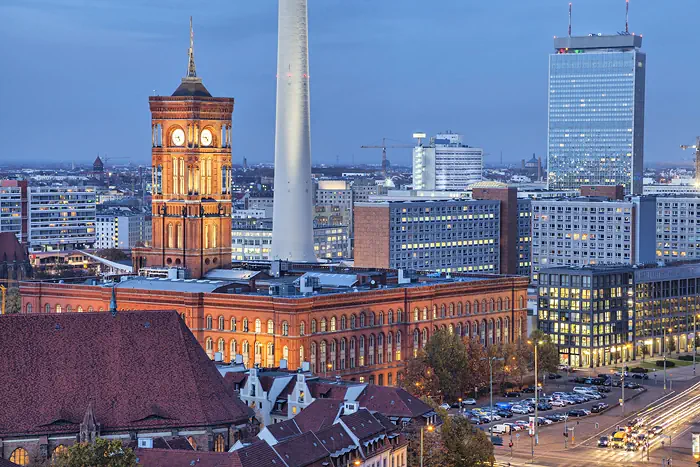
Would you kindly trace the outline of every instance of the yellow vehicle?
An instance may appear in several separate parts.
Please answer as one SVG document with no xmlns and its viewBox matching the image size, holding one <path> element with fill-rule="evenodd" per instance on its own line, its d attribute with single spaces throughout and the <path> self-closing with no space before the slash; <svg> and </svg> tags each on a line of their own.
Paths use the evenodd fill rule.
<svg viewBox="0 0 700 467">
<path fill-rule="evenodd" d="M 619 431 L 614 433 L 611 440 L 610 445 L 613 448 L 620 449 L 624 449 L 626 444 L 628 440 L 628 434 L 624 431 Z"/>
</svg>

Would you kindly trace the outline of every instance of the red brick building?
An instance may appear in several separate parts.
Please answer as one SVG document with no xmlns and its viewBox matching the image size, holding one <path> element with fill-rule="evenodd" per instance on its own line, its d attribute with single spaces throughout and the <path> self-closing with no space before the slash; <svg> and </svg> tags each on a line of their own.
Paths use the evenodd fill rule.
<svg viewBox="0 0 700 467">
<path fill-rule="evenodd" d="M 228 391 L 220 374 L 177 314 L 173 312 L 121 312 L 99 313 L 25 314 L 0 316 L 0 354 L 12 358 L 0 358 L 0 391 L 3 395 L 3 406 L 0 412 L 0 457 L 22 465 L 38 464 L 76 442 L 94 441 L 97 437 L 120 439 L 126 443 L 141 438 L 170 437 L 188 438 L 197 451 L 224 451 L 237 440 L 254 434 L 258 424 L 251 425 L 252 412 L 232 393 Z"/>
<path fill-rule="evenodd" d="M 287 359 L 289 368 L 298 368 L 304 360 L 309 362 L 316 374 L 339 375 L 343 378 L 386 385 L 395 385 L 405 359 L 414 356 L 438 328 L 449 329 L 461 335 L 476 337 L 487 346 L 516 340 L 528 335 L 526 311 L 528 278 L 484 275 L 436 279 L 423 277 L 416 282 L 403 284 L 391 283 L 391 276 L 381 288 L 366 286 L 321 291 L 314 294 L 278 296 L 257 289 L 253 292 L 236 292 L 241 286 L 235 282 L 222 280 L 178 280 L 131 278 L 116 284 L 115 293 L 119 309 L 160 310 L 177 309 L 211 359 L 219 351 L 226 362 L 239 353 L 250 367 L 256 362 L 265 367 L 278 366 L 280 359 Z M 109 310 L 113 287 L 34 282 L 23 282 L 20 287 L 24 313 Z"/>
</svg>

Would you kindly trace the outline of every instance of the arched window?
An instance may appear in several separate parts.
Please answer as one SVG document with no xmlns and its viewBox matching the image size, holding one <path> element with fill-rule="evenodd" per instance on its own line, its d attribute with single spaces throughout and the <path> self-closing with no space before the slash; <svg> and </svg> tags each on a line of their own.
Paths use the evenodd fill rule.
<svg viewBox="0 0 700 467">
<path fill-rule="evenodd" d="M 72 312 L 72 308 L 71 305 L 67 305 L 66 310 L 67 314 L 68 313 Z"/>
<path fill-rule="evenodd" d="M 225 452 L 226 449 L 224 436 L 222 434 L 218 434 L 215 439 L 214 442 L 214 452 Z"/>
<path fill-rule="evenodd" d="M 432 320 L 437 319 L 437 305 L 433 305 L 432 310 Z"/>
<path fill-rule="evenodd" d="M 237 331 L 237 327 L 236 318 L 234 317 L 232 317 L 230 321 L 230 330 L 233 331 Z"/>
<path fill-rule="evenodd" d="M 354 369 L 356 365 L 356 338 L 351 336 L 350 343 L 349 359 L 350 363 L 349 365 L 350 369 Z"/>
<path fill-rule="evenodd" d="M 77 308 L 77 312 L 82 313 L 83 311 L 82 305 L 81 307 L 80 304 Z"/>
<path fill-rule="evenodd" d="M 286 360 L 288 360 L 289 356 L 289 351 L 288 346 L 284 346 L 283 349 L 283 353 L 282 358 Z"/>
<path fill-rule="evenodd" d="M 225 321 L 223 316 L 219 316 L 218 319 L 218 329 L 224 331 Z"/>
<path fill-rule="evenodd" d="M 261 321 L 260 319 L 256 319 L 255 322 L 255 333 L 260 334 L 262 331 L 261 325 Z"/>
<path fill-rule="evenodd" d="M 243 332 L 249 332 L 249 323 L 248 318 L 244 318 L 243 321 Z"/>
<path fill-rule="evenodd" d="M 370 312 L 369 317 L 369 326 L 375 326 L 376 320 L 375 314 L 374 312 Z"/>
<path fill-rule="evenodd" d="M 478 321 L 474 321 L 472 327 L 472 335 L 474 339 L 477 339 L 479 336 L 479 325 Z"/>
<path fill-rule="evenodd" d="M 504 320 L 503 329 L 503 340 L 506 342 L 510 341 L 509 340 L 509 318 L 505 316 Z"/>
<path fill-rule="evenodd" d="M 397 361 L 401 361 L 401 332 L 397 330 L 396 337 L 396 347 L 395 356 L 396 356 L 395 360 Z"/>
<path fill-rule="evenodd" d="M 421 343 L 422 348 L 425 348 L 427 345 L 429 336 L 427 328 L 423 328 L 422 332 L 422 336 Z"/>
<path fill-rule="evenodd" d="M 365 338 L 362 334 L 359 339 L 359 366 L 361 367 L 365 365 Z"/>
<path fill-rule="evenodd" d="M 486 320 L 482 320 L 480 327 L 480 340 L 482 345 L 486 345 Z"/>
<path fill-rule="evenodd" d="M 446 307 L 443 303 L 440 308 L 440 318 L 445 318 L 446 314 Z"/>
<path fill-rule="evenodd" d="M 25 466 L 29 465 L 29 454 L 24 448 L 20 447 L 13 450 L 11 454 L 9 460 L 11 462 L 21 466 Z"/>
<path fill-rule="evenodd" d="M 305 334 L 305 322 L 303 321 L 301 321 L 299 327 L 299 334 L 300 336 L 304 336 Z"/>
<path fill-rule="evenodd" d="M 455 331 L 457 335 L 461 337 L 462 335 L 462 327 L 461 323 L 457 323 L 456 328 L 455 326 Z"/>
<path fill-rule="evenodd" d="M 422 311 L 422 320 L 424 320 L 424 321 L 428 319 L 428 311 L 427 307 L 424 307 Z"/>
<path fill-rule="evenodd" d="M 330 341 L 330 355 L 329 362 L 327 366 L 328 370 L 335 370 L 336 368 L 337 354 L 337 343 L 335 339 L 334 339 Z"/>
<path fill-rule="evenodd" d="M 519 309 L 524 309 L 525 307 L 525 303 L 524 298 L 525 297 L 521 296 L 519 298 Z"/>
<path fill-rule="evenodd" d="M 305 355 L 304 354 L 304 347 L 302 346 L 300 346 L 299 350 L 300 362 L 303 362 L 304 360 Z"/>
<path fill-rule="evenodd" d="M 192 436 L 191 436 L 187 438 L 187 439 L 189 443 L 196 452 L 197 449 L 197 444 L 195 440 Z"/>
<path fill-rule="evenodd" d="M 341 316 L 340 325 L 340 329 L 342 330 L 346 330 L 347 328 L 347 317 L 344 315 Z"/>
<path fill-rule="evenodd" d="M 50 306 L 49 304 L 45 304 L 45 313 L 50 313 L 51 309 L 50 311 Z"/>
<path fill-rule="evenodd" d="M 274 323 L 272 319 L 269 319 L 267 322 L 267 333 L 270 334 L 274 334 Z"/>
<path fill-rule="evenodd" d="M 419 321 L 419 309 L 417 308 L 415 308 L 413 314 L 413 321 L 415 322 Z"/>
<path fill-rule="evenodd" d="M 255 342 L 254 345 L 254 362 L 259 365 L 262 364 L 262 352 L 263 344 L 260 342 Z"/>
<path fill-rule="evenodd" d="M 287 321 L 283 321 L 282 326 L 282 335 L 284 336 L 288 336 L 289 334 L 289 325 Z"/>
<path fill-rule="evenodd" d="M 88 312 L 93 312 L 94 310 L 92 306 L 89 306 L 88 308 Z"/>
<path fill-rule="evenodd" d="M 174 248 L 174 237 L 173 224 L 169 223 L 167 227 L 167 243 L 168 243 L 167 247 L 170 248 Z"/>
<path fill-rule="evenodd" d="M 478 314 L 480 311 L 479 307 L 479 303 L 476 299 L 473 303 L 473 312 L 474 314 Z"/>
<path fill-rule="evenodd" d="M 318 373 L 318 368 L 316 367 L 317 359 L 317 346 L 316 342 L 312 342 L 311 345 L 311 350 L 310 361 L 311 367 L 314 372 Z"/>
<path fill-rule="evenodd" d="M 392 310 L 389 310 L 387 317 L 388 323 L 390 325 L 392 325 L 394 322 L 394 314 Z"/>
<path fill-rule="evenodd" d="M 353 313 L 353 315 L 351 315 L 350 322 L 351 329 L 355 329 L 356 327 L 356 317 Z"/>
<path fill-rule="evenodd" d="M 31 303 L 27 303 L 26 308 L 26 313 L 32 313 L 32 305 Z"/>
<path fill-rule="evenodd" d="M 377 350 L 376 355 L 377 355 L 376 359 L 378 364 L 380 365 L 384 363 L 384 335 L 385 334 L 381 333 L 377 335 Z"/>
<path fill-rule="evenodd" d="M 396 322 L 398 323 L 402 323 L 403 321 L 403 312 L 401 308 L 398 308 L 396 314 Z"/>
<path fill-rule="evenodd" d="M 370 335 L 368 341 L 369 345 L 368 358 L 368 364 L 370 365 L 374 365 L 375 363 L 375 339 L 374 335 Z"/>
<path fill-rule="evenodd" d="M 249 360 L 249 355 L 250 351 L 249 347 L 250 343 L 246 340 L 245 339 L 242 343 L 241 352 L 243 359 L 245 365 L 248 366 Z"/>
<path fill-rule="evenodd" d="M 311 334 L 313 334 L 317 332 L 317 323 L 315 319 L 312 319 L 311 322 Z"/>
<path fill-rule="evenodd" d="M 455 315 L 455 310 L 454 303 L 450 303 L 449 306 L 449 316 L 452 317 Z"/>
<path fill-rule="evenodd" d="M 495 320 L 491 319 L 488 322 L 488 336 L 487 334 L 488 341 L 488 345 L 490 346 L 494 344 L 494 321 Z"/>
<path fill-rule="evenodd" d="M 182 248 L 183 246 L 183 235 L 182 224 L 178 223 L 177 224 L 177 248 Z"/>
<path fill-rule="evenodd" d="M 419 348 L 419 344 L 420 338 L 418 329 L 415 329 L 413 335 L 413 357 L 416 358 L 418 353 Z"/>
<path fill-rule="evenodd" d="M 213 325 L 212 317 L 211 315 L 207 315 L 206 318 L 206 329 L 211 330 Z"/>
<path fill-rule="evenodd" d="M 503 303 L 501 298 L 499 297 L 497 301 L 497 311 L 502 311 Z"/>
<path fill-rule="evenodd" d="M 505 310 L 510 310 L 510 299 L 507 297 L 506 296 L 504 306 L 505 304 Z"/>
<path fill-rule="evenodd" d="M 234 339 L 230 341 L 230 361 L 234 362 L 235 360 L 235 356 L 237 353 L 237 344 L 235 339 Z"/>
<path fill-rule="evenodd" d="M 469 315 L 471 312 L 471 307 L 469 302 L 465 302 L 464 305 L 464 313 L 465 315 Z"/>
<path fill-rule="evenodd" d="M 267 353 L 266 358 L 267 356 L 267 364 L 266 362 L 267 367 L 273 367 L 275 362 L 274 344 L 271 342 L 267 344 L 267 350 L 266 348 Z"/>
<path fill-rule="evenodd" d="M 327 321 L 325 317 L 321 319 L 320 324 L 320 332 L 326 332 L 327 330 Z"/>
<path fill-rule="evenodd" d="M 520 339 L 522 338 L 523 322 L 522 324 L 523 320 L 522 316 L 519 316 L 518 319 L 517 334 L 517 338 Z"/>
<path fill-rule="evenodd" d="M 211 355 L 211 354 L 213 350 L 213 341 L 211 337 L 207 337 L 205 342 L 205 346 L 207 353 Z"/>
<path fill-rule="evenodd" d="M 457 304 L 457 316 L 462 316 L 463 313 L 462 304 L 463 303 L 459 302 Z"/>
<path fill-rule="evenodd" d="M 335 332 L 336 330 L 336 323 L 337 321 L 335 316 L 332 316 L 330 320 L 330 330 L 331 332 Z"/>
<path fill-rule="evenodd" d="M 488 305 L 486 299 L 484 299 L 481 301 L 481 305 L 480 309 L 482 313 L 488 312 L 489 310 Z"/>
<path fill-rule="evenodd" d="M 495 307 L 495 303 L 493 298 L 492 298 L 490 299 L 489 300 L 489 306 L 488 310 L 489 312 L 493 312 Z"/>
<path fill-rule="evenodd" d="M 360 315 L 360 326 L 361 328 L 365 327 L 366 323 L 366 316 L 364 312 L 363 311 Z"/>
<path fill-rule="evenodd" d="M 378 317 L 378 325 L 384 325 L 384 312 L 382 311 L 380 311 Z"/>
<path fill-rule="evenodd" d="M 387 341 L 386 359 L 387 363 L 391 363 L 393 360 L 393 335 L 390 331 L 387 335 L 386 343 Z"/>
<path fill-rule="evenodd" d="M 346 363 L 345 363 L 347 347 L 347 342 L 346 338 L 342 338 L 340 341 L 340 370 L 345 370 L 346 368 Z"/>
<path fill-rule="evenodd" d="M 57 314 L 62 312 L 62 306 L 59 304 L 57 304 L 55 309 Z"/>
<path fill-rule="evenodd" d="M 221 353 L 222 357 L 223 358 L 225 354 L 225 342 L 223 338 L 219 338 L 217 344 L 217 352 Z"/>
<path fill-rule="evenodd" d="M 501 343 L 502 331 L 502 319 L 500 318 L 496 320 L 496 326 L 495 341 L 498 345 L 499 344 Z"/>
<path fill-rule="evenodd" d="M 451 322 L 448 326 L 448 331 L 450 334 L 454 334 L 454 327 L 452 323 Z"/>
</svg>

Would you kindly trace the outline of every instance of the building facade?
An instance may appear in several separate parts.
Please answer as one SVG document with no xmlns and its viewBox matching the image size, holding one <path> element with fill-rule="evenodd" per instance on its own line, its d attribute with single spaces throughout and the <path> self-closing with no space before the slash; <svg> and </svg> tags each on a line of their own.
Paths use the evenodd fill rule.
<svg viewBox="0 0 700 467">
<path fill-rule="evenodd" d="M 241 286 L 219 280 L 187 281 L 134 278 L 118 283 L 114 289 L 119 309 L 173 309 L 179 312 L 211 358 L 219 351 L 226 362 L 240 353 L 248 367 L 256 363 L 268 367 L 279 366 L 280 359 L 287 359 L 289 368 L 299 368 L 304 361 L 309 362 L 312 373 L 338 375 L 345 379 L 374 383 L 396 384 L 407 358 L 417 355 L 437 329 L 448 329 L 463 336 L 472 336 L 488 346 L 504 342 L 514 342 L 527 335 L 527 289 L 529 281 L 526 277 L 501 277 L 488 275 L 483 277 L 457 277 L 434 282 L 415 282 L 378 288 L 359 287 L 357 292 L 349 288 L 324 293 L 301 295 L 271 295 L 267 292 L 230 293 Z M 53 312 L 67 310 L 109 310 L 113 287 L 33 282 L 20 285 L 24 312 Z"/>
<path fill-rule="evenodd" d="M 125 250 L 129 250 L 137 246 L 151 240 L 151 218 L 144 213 L 134 213 L 129 210 L 102 211 L 97 215 L 96 224 L 96 240 L 95 247 L 99 249 L 109 249 L 113 248 Z"/>
<path fill-rule="evenodd" d="M 644 122 L 646 55 L 640 51 L 643 37 L 632 35 L 591 35 L 583 37 L 554 38 L 554 51 L 549 58 L 548 129 L 548 188 L 553 189 L 575 189 L 582 185 L 625 185 L 625 193 L 642 194 L 644 143 Z"/>
<path fill-rule="evenodd" d="M 532 277 L 536 282 L 540 269 L 557 266 L 582 266 L 590 264 L 600 264 L 623 263 L 630 264 L 655 261 L 654 249 L 656 238 L 656 200 L 652 197 L 633 197 L 623 200 L 611 200 L 600 197 L 583 197 L 579 198 L 532 200 Z"/>
<path fill-rule="evenodd" d="M 419 145 L 413 149 L 413 189 L 418 190 L 462 191 L 469 185 L 482 180 L 483 160 L 483 149 L 470 147 L 464 144 L 462 140 L 462 135 L 451 133 L 443 133 L 431 138 L 428 145 Z"/>
<path fill-rule="evenodd" d="M 0 233 L 5 232 L 10 232 L 16 235 L 19 242 L 26 245 L 28 241 L 28 186 L 26 181 L 4 180 L 0 182 Z"/>
<path fill-rule="evenodd" d="M 634 266 L 616 265 L 594 265 L 582 267 L 557 267 L 541 270 L 538 291 L 538 327 L 550 336 L 559 349 L 561 363 L 579 367 L 594 367 L 637 359 L 690 351 L 694 348 L 693 339 L 696 329 L 696 315 L 700 309 L 700 265 L 696 261 L 674 263 L 660 266 L 655 264 Z"/>
<path fill-rule="evenodd" d="M 658 196 L 656 207 L 656 258 L 666 261 L 670 261 L 700 259 L 700 195 L 681 195 L 677 196 Z"/>
<path fill-rule="evenodd" d="M 50 187 L 28 187 L 28 197 L 29 247 L 31 252 L 61 251 L 79 249 L 92 248 L 96 241 L 96 196 L 94 187 L 69 187 L 54 186 Z"/>
<path fill-rule="evenodd" d="M 231 191 L 231 130 L 234 98 L 213 98 L 196 73 L 193 44 L 191 40 L 187 75 L 171 96 L 149 96 L 152 133 L 152 237 L 149 248 L 134 248 L 132 257 L 135 271 L 147 267 L 181 267 L 187 269 L 192 278 L 202 277 L 208 270 L 229 265 L 231 261 L 231 214 L 232 210 Z"/>
</svg>

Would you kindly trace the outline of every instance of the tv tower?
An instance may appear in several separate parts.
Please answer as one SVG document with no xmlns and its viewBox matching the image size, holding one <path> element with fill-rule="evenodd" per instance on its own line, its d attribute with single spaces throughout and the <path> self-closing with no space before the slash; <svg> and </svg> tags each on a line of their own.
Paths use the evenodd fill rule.
<svg viewBox="0 0 700 467">
<path fill-rule="evenodd" d="M 310 149 L 310 107 L 309 88 L 307 0 L 279 0 L 276 120 L 274 188 L 272 259 L 316 262 L 313 246 L 311 158 Z"/>
</svg>

